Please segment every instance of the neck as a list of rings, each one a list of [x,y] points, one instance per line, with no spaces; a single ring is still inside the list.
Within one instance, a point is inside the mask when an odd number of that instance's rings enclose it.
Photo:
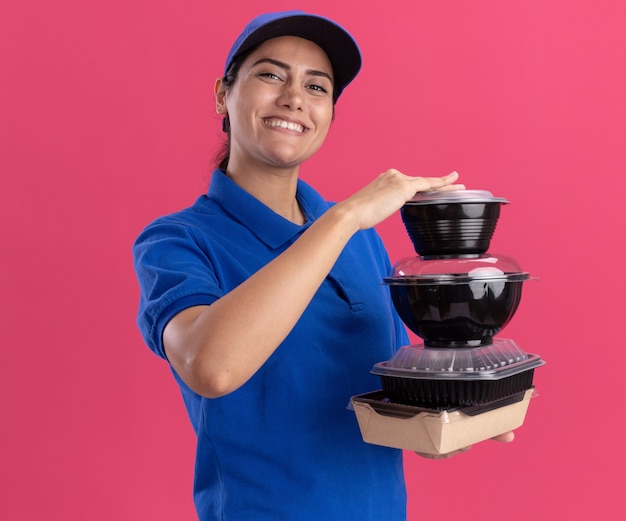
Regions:
[[[255,170],[247,169],[243,171],[233,167],[229,164],[226,173],[235,183],[277,213],[286,219],[297,224],[304,224],[305,218],[296,197],[298,177],[298,168],[291,169]]]

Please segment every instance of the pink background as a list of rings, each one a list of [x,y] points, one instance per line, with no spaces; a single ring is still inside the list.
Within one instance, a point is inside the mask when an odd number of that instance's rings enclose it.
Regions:
[[[241,26],[258,11],[295,7],[287,1],[220,3],[196,0],[59,1],[25,0],[0,5],[0,238],[0,307],[2,359],[0,366],[0,520],[194,520],[191,495],[194,437],[168,366],[147,351],[135,327],[137,292],[130,256],[131,243],[142,227],[158,215],[187,206],[205,189],[220,134],[212,99],[212,83],[222,70],[223,58]],[[299,6],[334,18],[349,27],[360,42],[364,56],[363,72],[338,103],[336,120],[325,148],[303,168],[303,177],[332,199],[343,198],[391,166],[416,175],[439,175],[458,169],[465,184],[508,198],[490,251],[510,254],[540,280],[527,283],[519,312],[500,336],[515,339],[526,351],[540,354],[549,364],[536,371],[537,396],[513,445],[485,442],[453,460],[434,462],[406,454],[410,519],[625,519],[623,425],[625,289],[623,269],[626,100],[626,4],[618,0],[430,1],[343,2],[302,0]],[[378,227],[394,260],[413,253],[397,214]]]

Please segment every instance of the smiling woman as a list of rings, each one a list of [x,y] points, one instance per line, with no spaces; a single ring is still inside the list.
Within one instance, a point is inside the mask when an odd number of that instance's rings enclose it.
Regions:
[[[227,166],[228,173],[242,188],[250,177],[247,172],[258,170],[267,164],[279,169],[282,175],[296,177],[299,165],[316,152],[325,140],[332,120],[333,108],[333,70],[326,53],[316,44],[307,39],[291,36],[283,36],[270,39],[252,50],[243,58],[236,81],[227,86],[220,77],[215,84],[217,112],[228,116],[230,129],[230,156]]]
[[[171,365],[197,436],[194,497],[200,521],[232,519],[276,520],[405,520],[406,500],[401,451],[363,443],[353,414],[345,408],[351,396],[378,388],[378,380],[369,373],[373,363],[388,359],[409,340],[382,280],[391,270],[387,254],[373,227],[392,214],[419,191],[456,188],[457,173],[435,178],[410,177],[392,169],[379,175],[344,201],[332,205],[299,178],[299,167],[322,146],[332,121],[334,104],[362,64],[359,49],[347,31],[329,19],[296,11],[263,15],[251,21],[230,50],[223,76],[215,82],[216,111],[227,120],[228,151],[214,171],[208,193],[199,197],[191,208],[157,219],[145,228],[134,245],[135,268],[141,289],[138,323],[147,345]]]

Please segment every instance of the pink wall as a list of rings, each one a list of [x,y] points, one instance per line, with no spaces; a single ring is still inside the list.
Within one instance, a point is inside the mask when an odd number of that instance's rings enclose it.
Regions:
[[[123,1],[102,2],[29,0],[0,6],[0,234],[1,399],[3,427],[0,431],[0,520],[193,520],[191,495],[193,438],[179,395],[166,366],[144,347],[134,324],[137,294],[130,256],[131,241],[154,216],[188,205],[204,188],[220,132],[212,104],[212,85],[235,33],[257,9],[258,2],[243,0],[235,9],[206,1]],[[433,1],[393,0],[353,9],[350,2],[302,0],[301,7],[336,18],[351,29],[363,46],[364,71],[338,104],[336,121],[325,149],[304,168],[303,176],[331,198],[342,198],[388,167],[396,167],[412,174],[438,175],[456,169],[470,188],[487,189],[508,199],[491,250],[510,254],[540,280],[527,283],[519,312],[502,334],[549,361],[535,374],[538,393],[513,445],[486,442],[453,460],[432,462],[407,453],[410,519],[544,519],[621,519],[625,518],[623,429],[619,420],[623,403],[625,279],[623,273],[626,99],[625,4],[619,0]],[[413,253],[397,216],[379,226],[394,259]],[[293,7],[293,2],[267,1],[263,10]]]

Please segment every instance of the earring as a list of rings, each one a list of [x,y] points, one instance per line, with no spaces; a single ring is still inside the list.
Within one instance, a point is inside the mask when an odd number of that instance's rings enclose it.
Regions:
[[[229,133],[230,131],[230,123],[229,119],[228,114],[223,118],[222,123],[222,131],[225,133]]]

